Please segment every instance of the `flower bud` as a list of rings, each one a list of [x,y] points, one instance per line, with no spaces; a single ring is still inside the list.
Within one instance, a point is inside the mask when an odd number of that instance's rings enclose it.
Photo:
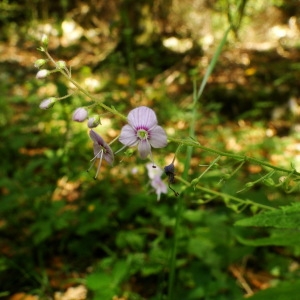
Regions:
[[[249,182],[245,184],[245,188],[250,188],[254,186],[255,182]]]
[[[43,69],[39,71],[38,72],[36,75],[37,80],[38,79],[42,79],[46,77],[50,74],[50,71],[46,69]]]
[[[47,61],[46,59],[39,59],[35,61],[34,66],[35,67],[39,69],[40,67],[44,65]]]
[[[41,40],[42,44],[46,49],[48,47],[49,39],[47,35],[45,34],[43,34]]]
[[[164,167],[164,171],[167,176],[168,176],[168,180],[170,184],[173,183],[175,183],[175,173],[174,158],[172,162],[170,165]]]
[[[55,103],[57,99],[55,97],[52,97],[45,99],[41,102],[39,106],[41,108],[39,109],[43,109],[45,110],[50,108],[53,107],[53,106]]]
[[[62,69],[66,67],[66,62],[61,60],[59,61],[57,61],[56,65],[58,69]]]
[[[86,120],[88,116],[88,113],[86,109],[82,107],[81,107],[79,108],[78,108],[74,111],[72,119],[77,122],[82,122]]]
[[[275,183],[273,179],[272,178],[268,178],[264,180],[263,179],[264,184],[271,187],[275,186]]]
[[[99,115],[95,115],[91,117],[88,120],[88,127],[90,128],[94,128],[98,126],[101,122],[100,121],[100,117]]]
[[[192,186],[196,186],[199,182],[200,181],[199,178],[196,178],[192,180],[191,183]]]

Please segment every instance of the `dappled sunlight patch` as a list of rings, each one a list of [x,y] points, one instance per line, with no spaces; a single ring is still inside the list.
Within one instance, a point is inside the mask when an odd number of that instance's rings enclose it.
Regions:
[[[245,297],[249,297],[255,294],[257,291],[266,289],[272,286],[272,282],[275,278],[270,274],[268,273],[263,271],[257,272],[249,268],[239,265],[230,265],[229,270],[232,274],[237,280],[241,288],[244,289],[245,293]]]
[[[80,285],[75,287],[70,287],[64,292],[56,292],[54,295],[54,300],[83,300],[87,299],[87,293],[88,293],[87,289],[84,285]]]
[[[40,298],[38,296],[34,295],[27,294],[23,293],[19,293],[15,294],[9,297],[9,300],[40,300]]]
[[[52,201],[62,201],[73,202],[79,199],[80,199],[81,194],[80,194],[79,190],[81,183],[80,181],[74,182],[72,182],[65,176],[59,179],[58,179],[56,188],[53,193],[52,196]]]
[[[19,153],[22,154],[30,156],[34,156],[44,154],[47,149],[48,148],[25,148],[23,147],[19,149]]]

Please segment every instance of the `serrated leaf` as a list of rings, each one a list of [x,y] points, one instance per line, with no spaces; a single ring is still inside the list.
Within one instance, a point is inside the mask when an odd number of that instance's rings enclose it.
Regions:
[[[289,206],[285,206],[278,209],[258,214],[252,217],[240,220],[235,223],[236,226],[243,226],[247,227],[251,226],[264,227],[269,227],[291,229],[300,229],[300,203],[295,203]]]

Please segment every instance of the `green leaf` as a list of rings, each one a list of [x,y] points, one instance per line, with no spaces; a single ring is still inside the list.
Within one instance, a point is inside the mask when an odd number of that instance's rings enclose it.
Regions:
[[[299,281],[284,282],[277,285],[276,287],[267,289],[259,292],[248,298],[246,299],[253,300],[264,300],[268,299],[277,300],[299,300],[300,281],[298,280]]]
[[[90,274],[86,278],[86,286],[91,290],[96,290],[107,289],[105,290],[113,289],[114,287],[112,284],[111,276],[102,272],[98,272]]]
[[[237,236],[238,241],[243,244],[245,245],[252,246],[266,246],[271,245],[282,246],[286,246],[299,245],[300,243],[300,238],[299,231],[285,230],[280,229],[282,230],[275,230],[272,232],[270,237],[260,238],[252,240],[246,239],[242,238],[244,237]]]
[[[285,206],[278,209],[259,214],[252,217],[240,220],[235,223],[236,226],[243,226],[248,227],[250,226],[265,227],[283,228],[288,229],[300,229],[300,203],[295,203],[290,206]]]
[[[145,241],[145,239],[143,235],[140,235],[140,234],[133,231],[120,231],[117,236],[116,239],[116,243],[119,248],[131,247],[131,248],[136,250],[140,250],[143,248]]]

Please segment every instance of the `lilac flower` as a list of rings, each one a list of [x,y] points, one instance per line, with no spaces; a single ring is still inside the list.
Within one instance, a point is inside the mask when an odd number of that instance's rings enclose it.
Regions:
[[[101,165],[103,157],[111,166],[113,163],[114,159],[114,155],[112,150],[108,144],[103,140],[101,136],[94,131],[90,130],[89,134],[94,143],[93,146],[94,154],[94,158],[90,161],[94,161],[88,170],[88,171],[91,169],[95,162],[96,158],[100,159],[95,177],[96,178],[97,178]]]
[[[77,108],[73,113],[73,117],[72,118],[73,120],[78,122],[82,122],[86,120],[88,116],[88,113],[86,109],[82,107]]]
[[[151,147],[156,148],[164,148],[167,144],[167,136],[163,128],[157,125],[157,120],[155,112],[151,109],[145,106],[141,106],[130,111],[127,118],[129,123],[123,127],[120,134],[119,141],[126,146],[134,146],[138,145],[138,150],[141,158],[144,159],[150,154],[151,157]]]
[[[57,99],[55,97],[51,97],[46,99],[45,99],[40,103],[39,107],[40,109],[44,109],[45,110],[50,108],[53,107],[53,106],[55,103]]]
[[[150,182],[151,185],[154,189],[157,195],[157,201],[159,201],[162,193],[167,194],[167,185],[162,181],[161,176],[163,173],[163,171],[159,168],[158,167],[154,168],[152,163],[145,164],[148,171],[148,175],[151,181]]]

